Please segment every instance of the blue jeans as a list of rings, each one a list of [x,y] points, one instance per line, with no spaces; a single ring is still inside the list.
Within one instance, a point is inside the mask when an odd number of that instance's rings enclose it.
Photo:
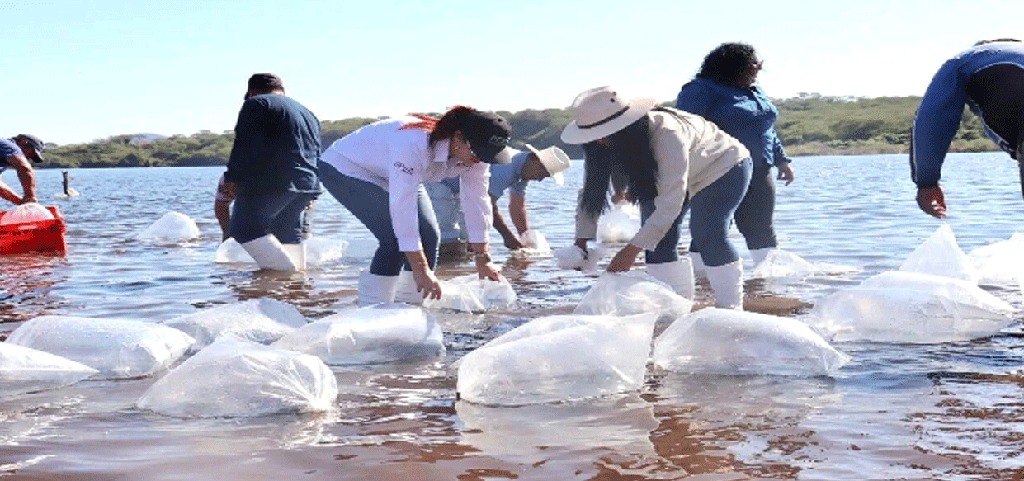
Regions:
[[[750,182],[753,168],[749,158],[730,169],[727,173],[699,192],[685,203],[673,226],[659,242],[654,250],[645,251],[645,259],[648,264],[656,264],[676,261],[679,257],[677,247],[680,236],[679,226],[688,209],[692,210],[689,226],[693,244],[701,254],[705,265],[712,267],[728,264],[739,259],[738,253],[728,239],[728,233],[733,215],[743,199]],[[641,202],[641,219],[644,224],[654,210],[654,201]]]
[[[388,192],[375,184],[342,174],[329,164],[323,163],[320,167],[320,179],[327,191],[368,228],[378,241],[379,245],[370,266],[370,272],[375,275],[388,276],[397,276],[404,266],[406,270],[410,269],[399,247],[398,240],[393,229]],[[421,244],[431,270],[436,266],[440,235],[437,220],[429,198],[424,187],[420,186],[417,199],[418,220]]]
[[[776,193],[773,173],[770,165],[764,162],[760,162],[755,166],[748,190],[734,215],[736,226],[745,239],[746,245],[749,250],[778,247],[773,224],[773,216],[775,207]]]
[[[305,208],[317,198],[316,194],[281,191],[272,193],[248,194],[240,191],[234,200],[229,228],[232,236],[236,241],[242,244],[272,233],[283,244],[298,244],[303,240]]]

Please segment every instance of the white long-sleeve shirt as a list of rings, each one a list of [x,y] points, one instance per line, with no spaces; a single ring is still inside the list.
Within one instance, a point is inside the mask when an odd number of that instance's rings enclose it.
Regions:
[[[340,173],[378,185],[388,192],[390,213],[394,230],[402,253],[421,250],[417,208],[417,192],[423,182],[433,182],[452,177],[460,177],[460,199],[464,213],[469,242],[485,244],[492,221],[491,203],[487,194],[490,174],[488,163],[465,164],[448,157],[449,141],[443,139],[430,148],[428,131],[415,127],[401,128],[421,121],[410,115],[383,120],[367,125],[336,141],[321,155],[322,160],[336,168]]]

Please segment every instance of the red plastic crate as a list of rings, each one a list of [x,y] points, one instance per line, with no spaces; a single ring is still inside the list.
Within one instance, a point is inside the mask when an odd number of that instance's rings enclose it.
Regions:
[[[63,217],[56,206],[45,207],[56,217],[51,220],[40,221],[16,224],[0,225],[0,255],[7,255],[34,252],[38,252],[44,254],[66,256],[66,243],[64,235],[66,228]]]

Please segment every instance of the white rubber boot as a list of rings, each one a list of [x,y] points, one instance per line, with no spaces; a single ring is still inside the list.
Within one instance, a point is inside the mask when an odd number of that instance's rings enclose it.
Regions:
[[[704,273],[706,268],[706,267],[702,260],[701,254],[698,252],[690,252],[689,257],[691,264],[692,271],[695,273]]]
[[[296,266],[298,270],[303,271],[307,269],[306,260],[306,247],[305,243],[300,243],[296,244],[282,244],[285,251]]]
[[[691,263],[689,258],[683,257],[677,261],[665,263],[651,264],[647,264],[647,271],[654,278],[667,284],[678,294],[683,297],[692,301],[694,298],[695,289],[693,272]]]
[[[384,303],[390,303],[394,302],[398,276],[381,276],[370,273],[368,269],[360,272],[358,283],[358,288],[359,304],[363,306]]]
[[[743,310],[743,273],[741,260],[736,261],[722,266],[710,266],[706,267],[706,274],[712,289],[716,302],[716,307],[730,309]]]
[[[286,251],[282,245],[275,236],[269,234],[264,236],[242,244],[245,251],[254,259],[261,269],[293,272],[298,270],[296,265]]]
[[[414,277],[411,271],[402,270],[398,277],[397,286],[397,290],[394,301],[404,303],[415,305],[422,305],[424,300],[422,294],[418,292]]]
[[[765,260],[773,251],[777,250],[777,248],[762,248],[760,249],[755,249],[749,251],[752,258],[755,266]]]

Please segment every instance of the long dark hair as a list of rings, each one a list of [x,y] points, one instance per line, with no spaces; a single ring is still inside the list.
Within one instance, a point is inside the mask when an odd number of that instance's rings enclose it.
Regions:
[[[612,169],[620,168],[627,178],[629,191],[637,201],[652,201],[657,195],[658,168],[651,143],[650,128],[650,117],[645,115],[637,121],[607,137],[608,141],[607,145],[600,145],[595,142],[584,144],[585,160],[585,179],[583,191],[580,197],[580,208],[591,215],[598,215],[608,207],[607,195]],[[654,110],[664,110],[659,107]]]
[[[707,54],[696,77],[703,78],[725,85],[737,85],[749,67],[758,62],[757,53],[752,45],[741,43],[723,43]]]
[[[456,131],[460,129],[464,115],[474,110],[474,108],[458,105],[445,112],[440,118],[419,114],[410,114],[421,121],[402,126],[401,129],[421,129],[429,132],[429,145],[433,146],[438,142],[442,140],[451,139]]]

